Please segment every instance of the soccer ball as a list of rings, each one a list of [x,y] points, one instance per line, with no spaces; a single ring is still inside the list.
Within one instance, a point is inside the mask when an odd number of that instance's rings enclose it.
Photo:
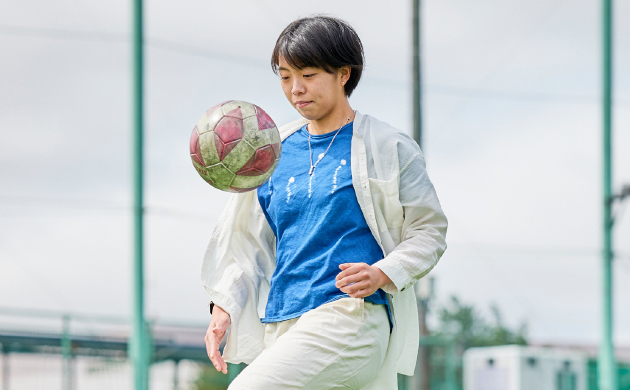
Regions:
[[[190,153],[194,167],[202,178],[217,189],[232,192],[244,192],[256,189],[267,181],[275,169],[281,156],[281,141],[279,132],[273,121],[259,106],[243,101],[227,101],[210,108],[199,120],[193,130],[190,142]]]

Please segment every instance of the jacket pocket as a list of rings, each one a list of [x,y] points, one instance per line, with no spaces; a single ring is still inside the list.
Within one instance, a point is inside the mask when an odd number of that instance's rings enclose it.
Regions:
[[[399,199],[399,176],[395,177],[387,181],[370,178],[369,177],[372,201],[374,205],[375,214],[379,230],[384,231],[401,227],[403,223],[403,209]]]

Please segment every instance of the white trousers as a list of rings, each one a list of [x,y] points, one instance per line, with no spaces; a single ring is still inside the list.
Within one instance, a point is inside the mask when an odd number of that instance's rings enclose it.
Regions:
[[[397,375],[395,353],[387,353],[390,342],[390,326],[385,306],[366,302],[361,298],[342,298],[312,310],[295,319],[265,325],[264,351],[234,379],[228,390],[259,390],[310,389],[324,390],[333,389],[378,390],[397,390]]]

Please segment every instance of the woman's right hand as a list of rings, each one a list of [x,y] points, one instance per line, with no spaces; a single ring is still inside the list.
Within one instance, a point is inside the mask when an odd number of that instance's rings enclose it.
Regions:
[[[231,323],[230,315],[218,306],[214,305],[213,312],[211,319],[205,338],[206,347],[208,355],[213,364],[218,371],[222,371],[225,375],[227,372],[227,365],[224,360],[219,351],[219,346],[227,330]]]

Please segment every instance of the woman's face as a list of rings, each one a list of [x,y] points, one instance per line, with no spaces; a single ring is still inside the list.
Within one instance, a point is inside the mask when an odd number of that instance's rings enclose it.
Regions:
[[[320,68],[307,67],[302,69],[297,69],[290,66],[283,57],[279,57],[279,72],[283,91],[287,99],[296,109],[302,116],[310,120],[319,120],[326,117],[333,109],[336,105],[347,99],[345,95],[344,86],[350,76],[350,71],[348,67],[343,67],[334,73],[331,74]]]

